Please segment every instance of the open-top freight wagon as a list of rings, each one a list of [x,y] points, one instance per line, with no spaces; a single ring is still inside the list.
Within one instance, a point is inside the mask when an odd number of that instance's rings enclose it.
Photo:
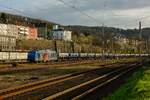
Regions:
[[[16,52],[0,52],[0,63],[5,63],[18,62],[27,62],[27,57],[28,53],[26,52],[18,52],[14,51]]]

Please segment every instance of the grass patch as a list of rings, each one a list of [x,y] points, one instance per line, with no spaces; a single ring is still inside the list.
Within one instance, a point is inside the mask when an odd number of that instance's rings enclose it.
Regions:
[[[130,77],[127,81],[127,83],[120,88],[111,95],[104,99],[105,100],[150,100],[150,65],[147,67],[141,68],[141,69],[133,74],[132,77]]]

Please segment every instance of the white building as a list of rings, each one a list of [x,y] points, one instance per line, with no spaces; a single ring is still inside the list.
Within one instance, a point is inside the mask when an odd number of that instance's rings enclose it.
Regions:
[[[69,31],[62,29],[58,28],[58,25],[56,25],[55,27],[54,25],[52,32],[51,31],[52,35],[52,39],[57,40],[63,40],[68,41],[72,41],[72,34],[71,36],[72,32],[70,31]]]
[[[28,27],[22,26],[18,26],[18,37],[16,38],[21,39],[26,39],[29,33],[27,32],[29,31]]]
[[[8,24],[4,24],[0,23],[0,51],[11,51],[15,50],[16,44],[16,38],[18,30],[17,32],[17,26],[15,25]]]

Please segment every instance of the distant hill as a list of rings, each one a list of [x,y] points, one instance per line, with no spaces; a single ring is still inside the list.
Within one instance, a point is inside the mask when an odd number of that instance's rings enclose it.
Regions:
[[[33,18],[25,16],[13,14],[8,13],[0,12],[0,22],[3,23],[14,24],[26,26],[28,25],[39,24],[39,25],[42,24],[47,24],[47,26],[51,26],[56,24],[58,23],[51,22],[46,20]]]
[[[110,27],[104,27],[104,33],[105,35],[109,35],[111,33],[115,34],[115,36],[120,36],[118,35],[123,36],[124,36],[128,38],[137,39],[139,38],[139,30],[137,29],[126,29],[125,31],[125,29]],[[88,35],[96,35],[101,34],[102,36],[102,27],[97,27],[81,26],[65,26],[66,29],[71,30],[78,35],[79,34],[81,33],[87,36]],[[145,40],[146,39],[150,38],[150,28],[143,28],[142,31],[142,36]]]
[[[27,26],[30,25],[35,25],[41,27],[39,26],[47,27],[48,33],[52,28],[52,26],[57,24],[59,25],[61,24],[56,23],[41,19],[37,19],[24,16],[12,14],[1,12],[0,13],[0,22],[3,23],[7,23],[21,25]],[[66,26],[60,25],[66,29],[73,31],[73,34],[80,36],[78,35],[83,34],[86,36],[90,35],[97,36],[103,36],[102,31],[102,29],[103,27],[96,26],[90,27],[92,26],[82,26],[78,25]],[[117,36],[117,37],[120,36],[136,39],[140,38],[139,37],[139,30],[137,29],[126,29],[125,31],[125,29],[110,27],[104,27],[104,32],[104,36],[108,37],[108,35]],[[149,39],[150,37],[150,28],[143,28],[142,31],[142,35],[144,39]]]

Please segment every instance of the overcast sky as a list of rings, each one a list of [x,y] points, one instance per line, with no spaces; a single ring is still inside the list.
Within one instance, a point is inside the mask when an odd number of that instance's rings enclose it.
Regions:
[[[59,23],[65,25],[78,25],[97,26],[101,26],[104,22],[104,25],[108,26],[126,28],[137,28],[138,26],[138,21],[142,20],[143,27],[150,27],[150,0],[62,0],[73,7],[75,7],[81,10],[84,14],[82,14],[74,9],[69,7],[58,0],[0,0],[0,11],[14,13],[29,16],[37,18],[45,19],[54,22]],[[86,14],[93,18],[88,18],[85,14]]]

